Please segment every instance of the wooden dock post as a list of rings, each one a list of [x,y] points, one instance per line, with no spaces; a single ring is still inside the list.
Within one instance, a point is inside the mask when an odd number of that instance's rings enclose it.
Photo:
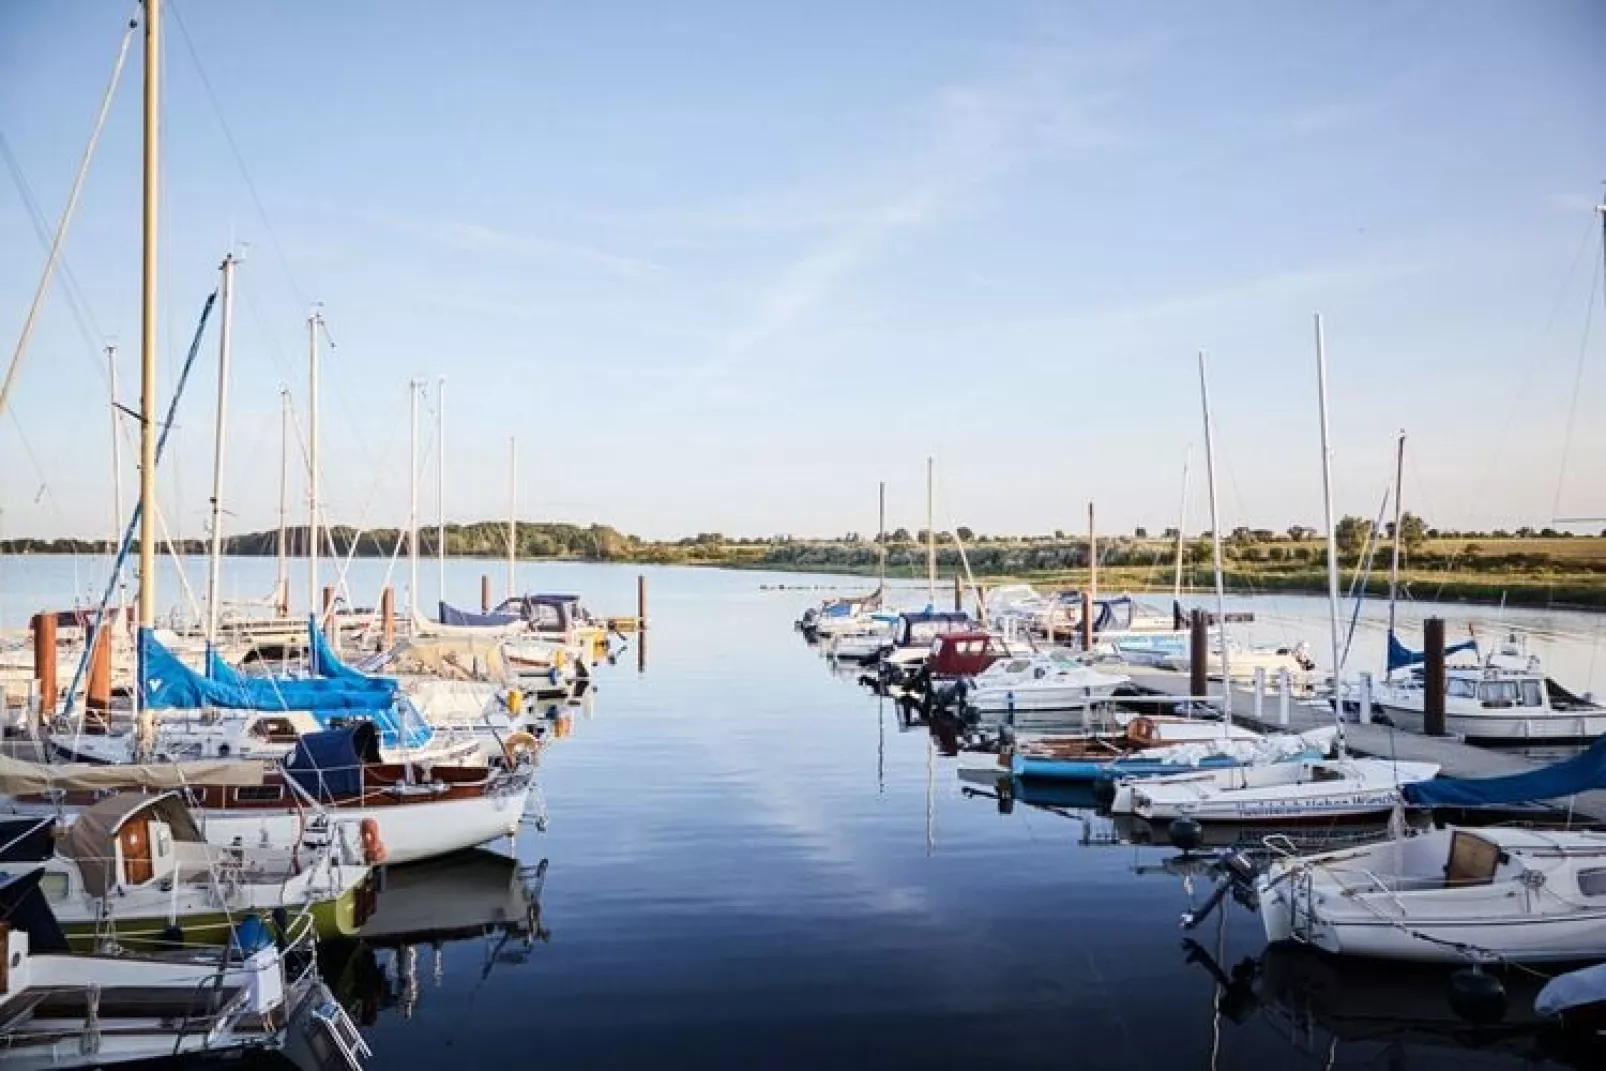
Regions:
[[[334,585],[325,585],[322,589],[322,616],[319,623],[321,629],[327,629],[333,618],[335,605],[336,589]]]
[[[34,645],[34,676],[39,684],[39,715],[42,722],[55,715],[58,693],[56,655],[56,614],[42,611],[34,616],[31,623]]]
[[[112,633],[109,619],[103,619],[93,630],[93,642],[89,660],[86,689],[86,706],[88,711],[105,717],[111,706],[111,649]]]
[[[490,580],[488,574],[482,574],[481,583],[481,591],[480,600],[482,613],[489,613],[491,605]]]
[[[1191,610],[1190,627],[1190,697],[1203,697],[1208,695],[1207,667],[1209,654],[1207,615],[1203,610]]]
[[[1290,670],[1286,667],[1279,669],[1278,694],[1278,717],[1279,725],[1285,728],[1289,725],[1292,684]]]
[[[639,632],[645,632],[647,628],[647,590],[645,574],[638,574],[637,592],[638,600],[637,627]]]
[[[1424,734],[1431,736],[1446,736],[1445,703],[1446,677],[1445,666],[1445,632],[1443,618],[1429,617],[1423,621],[1424,640]]]
[[[381,638],[384,650],[389,650],[395,645],[396,627],[394,611],[394,591],[391,586],[387,586],[382,589],[380,604],[381,628]]]
[[[963,611],[963,597],[961,577],[956,573],[953,578],[953,605],[955,613]]]
[[[1081,593],[1081,624],[1080,628],[1082,649],[1084,653],[1093,651],[1094,621],[1094,598],[1091,590],[1086,590]]]

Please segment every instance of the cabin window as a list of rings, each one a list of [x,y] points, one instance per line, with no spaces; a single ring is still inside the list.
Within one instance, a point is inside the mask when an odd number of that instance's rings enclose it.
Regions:
[[[1530,707],[1540,707],[1544,704],[1540,683],[1535,680],[1525,680],[1521,682],[1522,705]]]
[[[1030,664],[1029,661],[1022,659],[1017,659],[1012,661],[1005,667],[1005,671],[1012,674],[1024,672]]]
[[[1516,682],[1510,681],[1484,681],[1479,689],[1479,697],[1484,705],[1502,707],[1516,705],[1518,697],[1518,690]]]
[[[1477,691],[1475,682],[1462,678],[1451,678],[1447,680],[1446,689],[1447,697],[1472,698],[1477,698]]]
[[[1584,895],[1591,896],[1606,896],[1606,868],[1591,868],[1578,871],[1578,883],[1580,892]]]
[[[284,795],[283,785],[273,785],[249,786],[241,786],[234,789],[234,800],[239,803],[256,802],[272,802],[282,800]]]

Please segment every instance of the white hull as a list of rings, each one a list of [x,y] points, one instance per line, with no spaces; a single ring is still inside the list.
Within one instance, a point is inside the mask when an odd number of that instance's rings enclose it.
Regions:
[[[965,702],[979,713],[988,714],[1007,713],[1011,711],[1047,711],[1079,709],[1091,703],[1109,698],[1126,678],[1118,678],[1118,683],[1093,687],[1060,686],[1038,687],[1023,685],[1015,688],[978,690],[969,694]]]
[[[1155,823],[1183,817],[1212,822],[1277,822],[1377,816],[1389,813],[1401,800],[1399,784],[1436,777],[1439,767],[1433,764],[1361,759],[1332,762],[1277,763],[1155,778],[1135,784],[1130,795],[1131,813]]]
[[[1606,734],[1606,709],[1596,713],[1561,712],[1549,711],[1517,715],[1503,712],[1454,713],[1446,712],[1446,732],[1467,739],[1517,743],[1546,741],[1594,739]],[[1420,728],[1424,717],[1421,708],[1382,701],[1377,704],[1391,719],[1407,728]]]

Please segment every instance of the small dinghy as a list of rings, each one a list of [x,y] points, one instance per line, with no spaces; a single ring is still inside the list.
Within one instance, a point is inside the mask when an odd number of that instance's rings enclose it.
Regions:
[[[1565,1028],[1593,1031],[1606,1030],[1606,963],[1557,976],[1546,984],[1535,1000],[1535,1011],[1542,1017],[1559,1020]]]
[[[1400,786],[1436,777],[1439,764],[1372,759],[1342,758],[1327,760],[1276,763],[1175,775],[1143,781],[1131,786],[1129,812],[1152,822],[1183,818],[1212,822],[1267,822],[1316,821],[1388,814],[1402,801]]]
[[[1362,847],[1278,861],[1257,882],[1262,919],[1268,941],[1297,940],[1335,954],[1460,963],[1469,961],[1546,962],[1606,957],[1606,833],[1494,828],[1448,828]]]

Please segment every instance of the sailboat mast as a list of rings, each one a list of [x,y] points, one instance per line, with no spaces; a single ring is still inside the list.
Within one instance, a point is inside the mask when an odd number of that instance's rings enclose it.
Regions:
[[[444,442],[444,390],[445,376],[440,376],[437,381],[436,404],[437,477],[437,547],[438,569],[438,599],[444,599],[446,588],[446,528],[445,495],[446,484],[444,472],[445,459]]]
[[[878,559],[878,585],[883,609],[886,604],[886,573],[885,504],[885,481],[880,481],[879,487],[878,535],[877,540],[879,552]]]
[[[507,545],[507,565],[508,571],[507,584],[508,598],[516,597],[516,508],[517,504],[516,491],[517,484],[516,475],[516,438],[510,437],[509,507]]]
[[[121,442],[121,413],[118,404],[117,346],[109,343],[105,348],[108,367],[110,406],[111,454],[114,520],[112,528],[112,537],[107,549],[115,561],[125,522],[123,495]],[[118,602],[119,617],[126,628],[126,584],[119,575],[118,584],[119,597]]]
[[[319,504],[319,367],[318,332],[321,316],[316,310],[308,317],[309,371],[309,405],[307,502],[308,510],[308,614],[319,614]]]
[[[160,32],[161,0],[145,0],[145,36],[144,45],[142,263],[141,302],[140,498],[141,512],[139,539],[138,614],[141,639],[155,625],[155,551],[157,538],[155,485],[157,402],[157,281],[158,265]],[[134,691],[140,753],[147,751],[155,727],[143,702],[143,641],[137,645],[139,672]]]
[[[1188,480],[1191,458],[1191,444],[1186,451],[1183,469],[1181,501],[1179,508],[1175,554],[1173,601],[1180,604],[1184,558],[1184,535],[1187,510]]]
[[[417,551],[418,531],[418,399],[421,380],[409,379],[410,442],[409,453],[409,502],[408,525],[409,575],[407,604],[410,620],[418,607],[419,560]]]
[[[1198,355],[1206,457],[1208,494],[1212,533],[1214,572],[1218,621],[1217,634],[1220,651],[1224,721],[1223,732],[1232,714],[1232,697],[1224,591],[1224,578],[1222,545],[1216,485],[1215,456],[1205,354],[1202,350]]]
[[[1327,530],[1327,552],[1330,632],[1332,655],[1334,696],[1338,697],[1340,661],[1339,582],[1338,557],[1331,474],[1331,457],[1325,340],[1321,315],[1317,313],[1314,318],[1320,413],[1321,450],[1325,519]],[[1342,703],[1335,701],[1335,713],[1342,725]]]
[[[1396,609],[1401,547],[1403,537],[1402,524],[1403,461],[1406,438],[1406,433],[1402,430],[1398,434],[1396,456],[1396,475],[1394,493],[1394,512],[1393,541],[1389,584],[1388,635],[1393,637],[1396,625]]]
[[[208,573],[207,597],[206,642],[209,648],[215,644],[219,614],[221,561],[223,542],[221,492],[225,462],[228,390],[232,343],[233,285],[236,261],[230,251],[220,265],[222,300],[213,468],[210,505],[211,549]]]
[[[287,615],[289,599],[287,522],[288,518],[288,483],[290,428],[290,394],[287,388],[281,388],[281,459],[279,489],[278,527],[276,551],[277,557],[277,571],[275,589],[276,613],[281,616]]]
[[[1089,607],[1096,605],[1098,585],[1098,557],[1095,527],[1095,516],[1094,503],[1088,502],[1088,534],[1089,556]]]
[[[928,607],[934,611],[936,604],[935,594],[936,588],[936,564],[934,518],[934,458],[928,455],[927,476],[927,523]]]

